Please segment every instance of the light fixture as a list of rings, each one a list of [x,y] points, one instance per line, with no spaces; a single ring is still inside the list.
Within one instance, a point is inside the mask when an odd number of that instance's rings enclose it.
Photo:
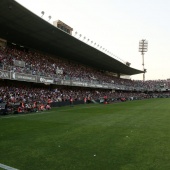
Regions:
[[[45,13],[44,11],[43,11],[41,12],[42,16],[41,16],[42,18]]]
[[[48,21],[53,17],[49,16],[48,18],[50,19]]]

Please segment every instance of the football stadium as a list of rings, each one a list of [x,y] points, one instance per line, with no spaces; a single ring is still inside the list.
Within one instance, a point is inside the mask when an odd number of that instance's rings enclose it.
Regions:
[[[169,112],[170,94],[170,80],[132,80],[128,78],[122,78],[122,76],[130,76],[140,74],[145,74],[145,70],[130,67],[130,63],[124,63],[116,59],[78,39],[72,35],[72,28],[63,22],[58,20],[55,25],[50,24],[24,7],[14,0],[0,0],[0,115],[0,169],[4,170],[114,170],[166,170],[170,169],[170,137],[169,133],[170,129],[170,116]]]

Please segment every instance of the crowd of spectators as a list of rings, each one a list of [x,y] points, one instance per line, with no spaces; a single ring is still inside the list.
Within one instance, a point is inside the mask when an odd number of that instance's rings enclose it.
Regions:
[[[137,88],[140,87],[144,89],[153,89],[153,90],[162,88],[166,89],[170,89],[170,81],[166,80],[159,80],[139,81],[119,78],[105,72],[97,70],[88,66],[81,65],[81,64],[70,61],[38,52],[33,50],[29,50],[24,48],[20,48],[12,46],[6,48],[2,47],[0,49],[0,69],[6,70],[8,71],[29,74],[36,75],[40,76],[51,77],[55,79],[66,80],[72,80],[76,81],[103,84],[113,84],[119,86],[124,86]],[[84,98],[90,98],[94,100],[98,100],[104,96],[108,96],[108,98],[127,98],[131,99],[136,98],[146,98],[149,96],[143,93],[131,92],[114,92],[111,90],[97,89],[99,90],[93,89],[88,90],[81,88],[61,87],[50,89],[47,87],[31,87],[31,88],[27,85],[20,86],[12,85],[4,85],[1,80],[0,91],[0,103],[6,102],[7,103],[24,103],[28,105],[32,105],[35,101],[40,104],[48,104],[49,99],[54,102],[69,101],[71,96],[76,101],[80,100],[84,100]],[[14,60],[22,61],[25,63],[24,67],[14,65]],[[58,69],[63,73],[58,74]]]
[[[91,101],[103,99],[105,95],[110,100],[117,100],[123,98],[129,99],[138,98],[143,99],[141,98],[145,98],[149,97],[147,95],[143,93],[127,92],[116,92],[111,90],[97,89],[90,89],[84,88],[78,87],[80,88],[74,87],[58,86],[54,88],[50,88],[49,86],[37,87],[26,85],[26,83],[22,85],[19,84],[9,83],[13,81],[8,81],[8,83],[5,83],[1,79],[0,84],[0,105],[2,106],[3,102],[9,110],[13,111],[11,106],[17,105],[19,108],[18,112],[37,111],[37,110],[50,109],[50,104],[53,102],[65,102],[70,101],[70,97],[73,101],[84,101],[85,99]],[[35,104],[36,102],[36,106],[35,108]]]
[[[106,96],[107,96],[108,101],[112,102],[119,101],[129,100],[142,99],[146,99],[152,97],[159,96],[157,95],[162,95],[162,93],[157,93],[147,94],[140,92],[128,92],[118,91],[99,89],[95,89],[89,88],[91,89],[83,88],[58,86],[54,88],[48,88],[50,87],[44,85],[43,87],[36,87],[24,85],[13,85],[15,84],[8,85],[4,85],[2,80],[1,82],[0,89],[0,105],[4,103],[5,103],[8,108],[12,111],[10,106],[16,105],[20,107],[19,108],[18,112],[36,111],[40,110],[51,109],[50,104],[53,102],[65,102],[70,101],[71,98],[74,101],[82,101],[86,100],[93,101],[98,101],[102,99]],[[170,92],[163,92],[164,97],[165,95],[170,96]],[[36,107],[35,105],[36,102]]]
[[[82,82],[87,82],[101,84],[113,84],[119,86],[124,86],[138,88],[157,90],[164,88],[165,90],[164,95],[170,96],[169,90],[170,88],[170,81],[166,80],[159,80],[139,81],[119,78],[112,75],[106,72],[97,70],[94,68],[60,58],[61,57],[52,56],[32,50],[30,50],[23,48],[17,48],[13,46],[8,46],[0,48],[0,69],[6,70],[8,71],[22,73],[55,78],[53,79],[68,80],[72,80]],[[21,85],[15,84],[10,83],[6,84],[0,79],[0,103],[6,103],[6,107],[10,108],[11,105],[18,104],[20,112],[24,112],[29,110],[35,111],[39,110],[50,109],[50,102],[63,102],[71,100],[77,101],[88,100],[98,100],[103,99],[105,95],[109,99],[115,100],[120,99],[125,99],[132,100],[136,98],[140,99],[152,97],[151,95],[140,92],[131,92],[115,91],[107,89],[97,89],[77,87],[57,86],[52,88],[48,86],[37,87],[26,84]],[[15,60],[25,62],[24,66],[16,66],[14,63]],[[161,94],[155,93],[153,96],[157,96]],[[57,73],[59,69],[60,73]]]
[[[49,77],[51,77],[55,79],[68,80],[72,80],[84,82],[88,82],[102,84],[108,83],[116,85],[121,85],[129,87],[133,87],[137,88],[139,87],[147,89],[158,89],[162,87],[169,89],[170,87],[170,82],[166,80],[151,80],[143,82],[144,81],[139,81],[119,78],[105,73],[107,72],[100,71],[95,69],[88,66],[81,65],[81,64],[70,61],[57,57],[52,56],[35,51],[22,48],[19,49],[14,47],[8,47],[4,48],[0,48],[0,69],[8,70],[9,71],[22,73],[42,76]],[[14,65],[14,60],[24,61],[25,63],[25,67],[19,67]],[[62,74],[58,74],[56,70],[62,70]]]
[[[42,103],[48,103],[49,99],[54,102],[69,101],[70,97],[70,96],[75,100],[77,101],[84,100],[85,96],[86,98],[90,97],[92,99],[97,100],[101,98],[106,95],[110,98],[117,98],[126,97],[124,98],[133,97],[145,97],[144,93],[130,92],[116,92],[111,90],[99,89],[95,89],[89,88],[91,89],[84,88],[78,87],[80,88],[74,87],[57,86],[57,87],[52,89],[47,86],[41,87],[31,87],[24,85],[16,85],[18,86],[13,85],[3,86],[3,84],[1,84],[0,89],[0,103],[6,102],[15,103],[22,103],[20,102],[29,103],[37,102]]]

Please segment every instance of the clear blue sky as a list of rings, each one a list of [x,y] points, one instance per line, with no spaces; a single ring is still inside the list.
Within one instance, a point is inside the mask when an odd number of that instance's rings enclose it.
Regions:
[[[36,14],[41,16],[41,11],[45,11],[44,19],[48,21],[48,15],[52,16],[52,18],[49,22],[51,23],[56,20],[60,20],[67,24],[84,37],[88,38],[92,41],[97,43],[123,60],[131,63],[131,67],[142,70],[142,58],[140,53],[138,52],[139,42],[142,38],[148,40],[148,51],[145,55],[145,68],[147,69],[146,80],[165,79],[170,78],[170,64],[169,60],[170,56],[170,0],[15,0]],[[137,79],[142,80],[142,74],[130,77],[133,79]]]

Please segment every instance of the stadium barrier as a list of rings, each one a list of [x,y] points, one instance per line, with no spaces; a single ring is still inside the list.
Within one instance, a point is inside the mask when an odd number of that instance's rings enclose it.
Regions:
[[[145,89],[140,87],[139,88],[135,87],[128,86],[124,85],[119,85],[110,83],[106,83],[102,84],[82,81],[70,80],[57,79],[57,81],[56,82],[56,78],[48,77],[39,76],[30,74],[27,74],[15,72],[3,70],[0,69],[0,79],[5,79],[21,81],[37,83],[50,84],[62,85],[73,86],[85,87],[98,88],[106,89],[123,90],[131,90],[142,91]]]
[[[59,107],[66,106],[70,105],[70,102],[68,101],[63,101],[61,102],[53,102],[51,103],[51,107]],[[82,100],[80,101],[75,101],[74,100],[73,105],[83,104],[85,102]]]

